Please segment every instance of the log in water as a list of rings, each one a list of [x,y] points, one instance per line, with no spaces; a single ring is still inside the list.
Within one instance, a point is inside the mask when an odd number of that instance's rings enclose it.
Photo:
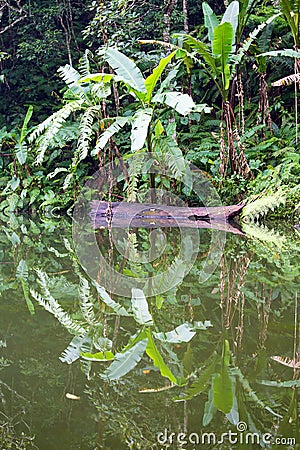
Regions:
[[[165,205],[117,202],[110,203],[103,201],[91,201],[91,216],[93,228],[107,228],[111,221],[113,227],[124,228],[128,227],[135,228],[175,227],[194,228],[209,228],[221,230],[238,234],[245,234],[233,223],[228,222],[241,212],[243,205],[235,205],[219,207],[181,207]]]

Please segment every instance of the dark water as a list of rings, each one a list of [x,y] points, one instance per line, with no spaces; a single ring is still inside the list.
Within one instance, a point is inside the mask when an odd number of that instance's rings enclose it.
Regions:
[[[173,266],[174,288],[146,299],[153,324],[143,324],[146,312],[133,315],[131,299],[115,295],[110,296],[129,312],[130,316],[118,316],[105,305],[71,252],[64,238],[72,245],[71,224],[64,220],[12,217],[3,220],[0,235],[0,293],[0,331],[1,407],[0,449],[108,449],[223,448],[295,448],[300,444],[298,393],[300,367],[299,348],[299,277],[300,271],[299,236],[296,231],[282,233],[248,226],[246,236],[227,234],[224,252],[213,251],[207,264],[206,273],[212,265],[217,267],[204,283],[200,278],[211,248],[211,231],[200,230],[199,252],[188,273],[180,280],[181,271],[173,265],[181,238],[175,230],[166,231],[164,255],[145,266],[133,259],[125,264],[122,258],[110,253],[110,241],[105,230],[96,238],[101,250],[110,262],[129,277],[146,276]],[[90,362],[79,356],[80,352],[100,353],[111,348],[113,354],[127,352],[118,369],[121,374],[124,366],[133,368],[112,382],[107,375],[111,361]],[[138,241],[133,248],[137,251],[146,251],[149,236],[145,230],[134,234]],[[138,342],[148,348],[134,365],[129,352]],[[61,358],[75,361],[70,364],[59,359],[74,337],[86,336]],[[183,325],[176,334],[165,334]],[[44,298],[44,303],[36,300],[37,294]],[[148,346],[150,341],[154,343],[150,351]]]

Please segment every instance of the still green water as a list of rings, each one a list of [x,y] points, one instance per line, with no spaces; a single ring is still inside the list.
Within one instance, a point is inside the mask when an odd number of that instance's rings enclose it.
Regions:
[[[72,245],[71,225],[67,220],[12,217],[3,220],[0,235],[0,309],[0,360],[1,382],[0,448],[55,450],[60,449],[120,449],[292,448],[300,446],[298,390],[300,382],[299,314],[300,235],[292,229],[280,233],[247,226],[247,236],[227,234],[225,248],[215,270],[205,282],[199,281],[204,261],[209,251],[211,234],[210,230],[199,230],[199,252],[188,274],[181,272],[174,262],[180,236],[176,230],[165,230],[166,242],[163,256],[145,267],[133,259],[124,265],[123,259],[111,254],[106,230],[100,231],[97,240],[100,248],[114,266],[131,278],[173,267],[174,288],[146,299],[140,298],[140,310],[134,300],[112,294],[110,298],[117,302],[121,315],[115,314],[116,303],[110,308],[78,263],[68,244]],[[133,248],[147,251],[148,232],[144,230],[130,235],[139,241]]]

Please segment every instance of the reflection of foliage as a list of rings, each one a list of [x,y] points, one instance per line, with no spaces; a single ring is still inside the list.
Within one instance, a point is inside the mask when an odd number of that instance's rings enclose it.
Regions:
[[[34,438],[31,434],[29,427],[22,418],[22,412],[17,416],[11,418],[7,416],[2,412],[0,412],[0,443],[2,449],[35,449],[39,448],[34,445]]]

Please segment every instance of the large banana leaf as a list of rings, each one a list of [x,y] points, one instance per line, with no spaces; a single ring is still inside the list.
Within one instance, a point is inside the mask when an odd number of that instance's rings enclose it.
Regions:
[[[192,111],[195,106],[195,104],[193,100],[188,94],[184,94],[180,92],[172,91],[164,93],[155,95],[153,99],[154,102],[164,103],[176,110],[179,114],[183,115],[187,115]]]
[[[145,81],[140,70],[132,60],[122,53],[116,49],[109,47],[104,51],[103,57],[116,73],[123,82],[139,92],[146,92]]]
[[[201,56],[206,63],[209,71],[212,71],[215,76],[219,75],[219,71],[217,67],[216,62],[210,51],[209,47],[204,43],[188,35],[181,36],[186,44],[187,44]]]
[[[136,321],[138,323],[142,325],[151,326],[153,325],[153,320],[148,308],[148,304],[144,294],[142,290],[134,288],[132,290],[132,299],[131,299],[133,314]]]
[[[189,400],[203,392],[207,390],[211,382],[212,376],[215,372],[218,356],[215,351],[211,356],[208,361],[207,368],[203,369],[200,375],[184,393],[178,397],[174,398],[175,401],[180,401]]]
[[[289,25],[293,35],[295,45],[298,46],[299,44],[299,26],[300,4],[300,0],[280,0],[279,4],[280,4],[281,11],[282,11]]]
[[[132,126],[131,139],[131,151],[134,152],[140,150],[144,146],[147,136],[150,122],[151,122],[153,111],[151,108],[146,108],[144,109],[139,109],[136,113],[133,118]]]
[[[96,155],[97,154],[99,150],[103,149],[111,137],[119,131],[125,124],[129,122],[129,118],[127,117],[116,117],[113,124],[108,127],[101,136],[97,143],[95,148],[94,149],[91,153],[92,155]]]
[[[230,353],[229,344],[227,340],[225,340],[223,348],[221,367],[220,372],[216,374],[213,382],[214,396],[214,406],[225,414],[230,413],[233,405],[233,388],[231,379],[228,372],[228,368],[230,360]]]
[[[119,379],[133,369],[138,363],[141,359],[145,351],[147,344],[147,339],[140,341],[135,345],[128,350],[123,353],[116,353],[114,360],[110,366],[101,376],[103,378],[107,378],[110,380],[115,380]]]
[[[204,17],[204,21],[205,25],[208,30],[208,35],[210,43],[212,44],[213,38],[213,34],[215,27],[219,25],[219,22],[216,16],[210,6],[205,2],[204,3],[203,1],[202,6]]]
[[[152,359],[155,366],[159,368],[161,375],[168,378],[172,383],[177,384],[178,384],[178,382],[175,376],[168,367],[164,361],[163,358],[154,342],[151,331],[152,330],[148,329],[147,330],[148,343],[146,348],[146,352],[151,359]]]
[[[219,25],[215,28],[214,33],[212,51],[215,57],[220,59],[223,87],[225,91],[229,89],[230,74],[230,70],[228,64],[228,58],[232,51],[232,44],[234,35],[234,31],[232,26],[230,22],[226,22]]]
[[[153,71],[146,79],[145,81],[145,85],[147,92],[146,96],[145,97],[145,102],[148,103],[151,101],[152,94],[155,87],[164,70],[176,53],[176,51],[174,51],[164,58],[161,59],[158,65]]]
[[[103,287],[101,286],[94,280],[92,283],[95,287],[102,301],[116,313],[116,314],[124,316],[129,316],[129,314],[123,306],[113,300]]]
[[[153,333],[155,337],[161,341],[171,343],[177,343],[188,342],[194,337],[196,333],[191,325],[187,323],[183,323],[177,327],[173,330],[165,333],[163,332]]]
[[[234,1],[230,3],[225,12],[221,21],[221,25],[222,24],[227,22],[231,24],[233,29],[233,35],[232,44],[234,44],[236,31],[238,25],[239,15],[239,2],[235,0]]]

